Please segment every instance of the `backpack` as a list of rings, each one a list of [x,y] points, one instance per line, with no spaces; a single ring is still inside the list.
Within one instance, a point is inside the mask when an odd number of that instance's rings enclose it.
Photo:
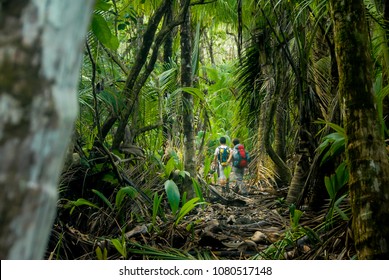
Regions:
[[[250,157],[248,153],[242,144],[238,144],[238,145],[234,147],[235,151],[233,158],[234,158],[233,162],[233,166],[236,167],[243,168],[247,167],[249,162],[250,162]]]
[[[227,161],[230,153],[230,149],[228,147],[226,148],[219,146],[219,150],[218,159],[219,161],[222,166],[227,166]]]

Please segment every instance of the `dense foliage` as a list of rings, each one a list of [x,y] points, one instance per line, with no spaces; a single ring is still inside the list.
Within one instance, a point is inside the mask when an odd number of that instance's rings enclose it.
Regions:
[[[250,187],[253,198],[271,194],[262,205],[256,204],[250,213],[265,212],[269,223],[276,223],[276,237],[267,235],[263,244],[255,249],[253,254],[226,255],[225,258],[281,259],[286,258],[356,258],[348,223],[352,219],[347,185],[349,177],[345,155],[345,135],[337,91],[339,78],[336,63],[332,25],[327,1],[309,0],[301,1],[237,0],[182,1],[99,0],[96,4],[85,47],[79,90],[80,113],[75,127],[73,140],[61,179],[58,212],[46,258],[68,259],[163,258],[224,258],[198,234],[204,226],[209,225],[211,201],[217,191],[211,162],[220,137],[225,136],[230,146],[234,137],[239,137],[253,157],[245,181]],[[376,1],[365,1],[374,63],[374,88],[383,136],[387,136],[386,120],[387,70],[388,59],[386,5]],[[188,105],[193,116],[196,174],[188,173],[185,155],[188,136],[182,130]],[[186,46],[180,45],[180,29],[188,9],[190,11],[191,41],[191,61],[182,60],[181,54]],[[192,85],[182,84],[184,64],[190,64]],[[183,93],[189,94],[192,98],[189,103]],[[245,243],[244,253],[253,244]],[[213,236],[211,244],[221,240]],[[188,185],[194,190],[192,196],[188,191]],[[217,244],[218,251],[224,245]],[[230,197],[226,202],[236,201]]]

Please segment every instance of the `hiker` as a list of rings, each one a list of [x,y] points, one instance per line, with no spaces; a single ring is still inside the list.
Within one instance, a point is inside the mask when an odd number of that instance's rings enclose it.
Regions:
[[[238,138],[236,138],[232,141],[234,146],[227,162],[233,162],[232,166],[233,170],[232,170],[236,178],[236,184],[234,190],[236,192],[238,192],[243,195],[247,195],[248,193],[247,189],[243,181],[244,174],[249,162],[250,162],[250,158],[248,153],[240,142]]]
[[[225,168],[229,165],[228,160],[230,158],[231,150],[226,144],[226,138],[222,136],[219,140],[220,144],[215,150],[213,164],[218,167],[219,184],[221,185],[222,189],[223,193],[224,192],[228,191],[228,186],[226,177],[224,171]]]

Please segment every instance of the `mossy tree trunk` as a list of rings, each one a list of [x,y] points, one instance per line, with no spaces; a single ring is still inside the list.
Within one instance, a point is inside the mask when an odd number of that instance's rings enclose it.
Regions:
[[[352,225],[356,249],[359,259],[389,259],[389,168],[388,157],[380,130],[380,126],[372,84],[373,77],[371,57],[369,50],[368,32],[365,17],[365,8],[363,0],[352,0],[346,1],[330,0],[330,9],[334,27],[335,48],[339,75],[339,92],[344,114],[344,124],[347,137],[346,152],[350,175],[349,184],[352,207],[353,220]]]
[[[184,165],[186,170],[190,173],[192,177],[195,177],[196,171],[195,150],[196,152],[195,142],[194,119],[194,111],[193,96],[185,91],[182,93],[183,101],[183,123],[184,145]],[[184,21],[181,25],[180,33],[181,43],[181,85],[184,87],[192,87],[192,62],[191,31],[190,19],[189,0],[182,0],[181,5],[183,9],[187,9],[186,15]],[[186,191],[189,197],[193,197],[194,193],[191,182],[190,180],[186,182],[184,191]]]
[[[71,5],[67,1],[57,0],[46,1],[40,0],[24,1],[0,1],[0,159],[0,259],[41,259],[44,255],[56,211],[58,179],[61,171],[67,146],[70,141],[74,122],[77,116],[77,83],[84,40],[93,1],[72,1]]]

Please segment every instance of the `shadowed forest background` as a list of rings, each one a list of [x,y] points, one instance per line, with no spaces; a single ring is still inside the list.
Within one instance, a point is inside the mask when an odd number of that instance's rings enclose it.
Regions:
[[[386,147],[388,106],[389,8],[385,1],[351,1],[347,4],[334,0],[277,1],[266,0],[96,0],[84,45],[78,88],[79,111],[58,184],[57,210],[44,259],[388,259],[389,219],[389,167]],[[231,147],[233,138],[239,138],[252,158],[243,180],[250,192],[246,197],[234,192],[222,193],[212,166],[213,155],[221,136],[227,137],[227,145]]]

